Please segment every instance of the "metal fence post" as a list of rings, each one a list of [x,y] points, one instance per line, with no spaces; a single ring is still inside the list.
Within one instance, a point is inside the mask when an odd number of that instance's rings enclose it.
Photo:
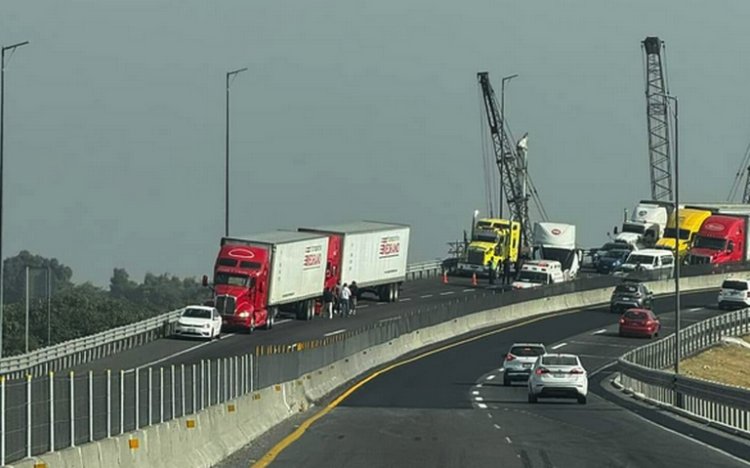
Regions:
[[[32,378],[31,374],[27,374],[27,393],[26,397],[27,409],[26,419],[27,427],[26,441],[27,447],[27,458],[31,458],[32,454],[32,404],[31,400],[32,396]]]
[[[107,394],[106,398],[107,402],[107,438],[111,437],[112,402],[111,387],[111,369],[107,369],[106,373],[107,375]]]
[[[160,366],[160,413],[159,411],[160,417],[160,422],[161,424],[164,420],[164,368]]]
[[[5,466],[6,450],[6,380],[4,376],[0,376],[0,466]]]
[[[151,425],[153,422],[152,416],[153,396],[153,385],[152,387],[153,380],[153,376],[152,367],[148,367],[148,409],[147,413],[148,421],[148,425]]]
[[[181,416],[182,418],[185,414],[185,368],[184,364],[181,364],[181,373],[180,377],[181,381]]]
[[[249,365],[250,392],[254,392],[254,376],[255,372],[254,365],[254,354],[250,354]]]
[[[196,406],[197,402],[196,389],[196,364],[194,363],[193,362],[191,370],[192,384],[192,404],[191,406],[192,412],[194,415],[197,411]]]
[[[231,383],[230,378],[230,372],[231,368],[229,364],[230,364],[229,358],[224,358],[223,361],[224,370],[223,371],[224,378],[223,383],[223,393],[222,391],[223,401],[227,401],[229,399],[230,387]]]
[[[216,360],[217,365],[216,390],[216,402],[218,405],[221,401],[221,360],[220,358]]]
[[[232,367],[233,359],[229,357],[228,363],[227,370],[226,374],[228,374],[225,378],[225,385],[228,379],[228,385],[226,391],[226,395],[225,400],[232,400],[233,376],[233,365]]]
[[[234,362],[234,368],[233,372],[234,374],[234,397],[237,398],[239,397],[240,369],[240,363],[239,356],[235,356],[233,360]]]
[[[175,387],[175,367],[173,363],[171,366],[171,419],[175,419],[175,398],[176,394]]]
[[[205,360],[202,359],[201,362],[200,372],[201,394],[201,408],[199,409],[203,410],[206,404],[205,379],[205,374],[204,370],[205,366]]]
[[[74,371],[70,371],[69,375],[70,397],[70,447],[75,447],[75,390],[74,392],[75,379],[74,381],[75,376]]]
[[[49,379],[49,435],[50,439],[49,443],[50,448],[50,452],[55,452],[55,434],[54,427],[55,425],[54,421],[55,409],[54,404],[55,400],[54,395],[54,372],[50,371],[48,375]]]
[[[135,392],[134,399],[135,403],[134,406],[135,426],[134,430],[138,430],[140,421],[139,420],[140,407],[139,406],[140,402],[139,393],[139,382],[140,368],[136,367],[135,371],[134,382]]]
[[[88,414],[89,436],[89,442],[93,441],[93,388],[93,371],[89,369],[89,378],[88,382],[89,386],[88,393]]]
[[[245,361],[248,355],[243,355],[240,357],[239,380],[239,389],[240,395],[244,395],[246,392],[245,384],[246,380],[245,373],[246,365]]]
[[[125,387],[124,383],[125,371],[121,369],[120,372],[120,396],[119,394],[120,405],[119,418],[120,434],[124,434],[124,393]]]

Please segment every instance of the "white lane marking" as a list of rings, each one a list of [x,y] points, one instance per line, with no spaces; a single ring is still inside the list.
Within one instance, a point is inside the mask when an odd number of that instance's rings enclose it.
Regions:
[[[398,302],[407,302],[412,300],[412,298],[403,298]]]
[[[492,417],[493,417],[491,413],[487,413],[488,418],[492,419]]]
[[[181,351],[147,363],[141,365],[140,367],[148,367],[165,361],[176,357],[193,351],[213,343],[214,341],[210,340],[205,342]],[[225,337],[232,336],[235,334],[226,334]]]
[[[401,320],[401,317],[391,317],[389,318],[385,318],[378,321],[378,323],[383,323],[392,321],[396,321]]]
[[[604,333],[608,330],[605,329],[602,329],[598,330],[592,333],[592,335],[596,335]]]
[[[483,398],[479,396],[478,396],[474,398],[476,399],[475,400],[480,402],[483,401]]]
[[[608,343],[573,340],[571,340],[570,343],[589,346],[601,346],[621,348],[632,348],[632,345],[625,345]]]
[[[472,391],[472,394],[475,395],[479,395],[479,391]]]
[[[505,439],[506,440],[508,444],[512,444],[512,442],[510,438],[511,437],[506,436]]]
[[[703,310],[705,308],[699,307],[695,308],[692,308],[688,310],[691,312],[695,312]]]
[[[455,293],[454,291],[446,291],[448,292],[443,292],[438,295],[443,296],[451,295]]]
[[[501,430],[501,426],[497,425],[499,424],[493,424],[494,427],[499,430],[500,428]]]
[[[326,337],[342,333],[346,331],[346,329],[341,329],[337,330],[324,334],[324,337]]]
[[[483,403],[478,403],[478,407],[482,409],[486,409],[487,407],[487,405]]]
[[[461,292],[467,293],[465,292],[473,292],[476,290],[474,289],[465,289]]]
[[[434,296],[432,294],[429,294],[420,296],[422,298],[429,298]]]
[[[568,343],[564,342],[562,343],[561,343],[551,347],[551,349],[556,350],[563,347],[567,345],[567,344]]]
[[[480,384],[477,384],[476,387],[478,388],[480,388],[484,385]]]
[[[366,304],[364,305],[357,305],[357,308],[362,309],[369,307],[370,306]]]
[[[376,305],[382,305],[386,304],[386,302],[377,302]]]
[[[288,318],[286,319],[278,320],[274,322],[274,325],[278,325],[289,322],[293,321],[292,319],[288,319]]]
[[[491,375],[486,378],[489,380],[491,380],[495,378],[497,376],[493,375]]]

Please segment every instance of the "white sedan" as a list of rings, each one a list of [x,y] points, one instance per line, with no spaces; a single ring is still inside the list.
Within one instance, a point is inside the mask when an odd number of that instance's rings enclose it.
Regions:
[[[189,306],[184,309],[177,322],[175,330],[175,334],[179,336],[192,336],[212,339],[220,336],[222,324],[222,319],[217,309],[205,306]]]
[[[576,398],[579,404],[585,404],[587,399],[588,385],[587,372],[583,367],[578,356],[571,354],[544,354],[537,359],[532,369],[528,382],[528,403],[536,403],[538,399],[543,397],[562,398]]]

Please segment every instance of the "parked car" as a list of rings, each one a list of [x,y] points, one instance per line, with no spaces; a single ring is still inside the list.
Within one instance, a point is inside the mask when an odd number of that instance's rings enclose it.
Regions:
[[[596,267],[598,273],[604,274],[608,274],[614,271],[624,263],[631,251],[626,249],[611,249],[613,250],[604,251],[599,258]]]
[[[619,321],[619,336],[645,336],[651,338],[658,335],[661,329],[661,324],[659,318],[654,314],[652,310],[633,308],[626,311],[621,317]]]
[[[724,280],[718,295],[718,304],[720,309],[724,309],[734,307],[746,307],[750,306],[750,280],[738,278],[729,278]]]
[[[556,398],[576,398],[579,404],[585,404],[587,400],[588,386],[587,372],[582,365],[578,356],[571,354],[546,354],[539,357],[535,363],[528,381],[528,403],[535,403],[541,398],[551,397]]]
[[[610,300],[610,312],[619,312],[630,308],[650,309],[653,301],[653,294],[644,283],[633,281],[625,281],[615,287]]]
[[[510,386],[513,380],[527,380],[530,374],[532,367],[538,356],[545,354],[546,350],[543,344],[539,343],[514,343],[510,348],[504,359],[503,366],[503,385]]]
[[[222,324],[222,319],[217,309],[213,307],[195,305],[186,307],[181,314],[177,322],[174,333],[178,336],[189,336],[207,338],[211,339],[220,337]]]

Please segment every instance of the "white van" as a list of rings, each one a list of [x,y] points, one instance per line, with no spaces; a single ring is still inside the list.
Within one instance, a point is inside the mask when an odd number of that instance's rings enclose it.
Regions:
[[[512,284],[512,289],[523,289],[535,287],[548,284],[557,283],[564,281],[564,277],[561,263],[559,261],[545,260],[537,260],[524,263],[517,278]]]
[[[670,272],[674,266],[674,256],[671,250],[655,249],[645,249],[631,252],[624,263],[621,265],[615,275],[624,275],[636,271]]]

